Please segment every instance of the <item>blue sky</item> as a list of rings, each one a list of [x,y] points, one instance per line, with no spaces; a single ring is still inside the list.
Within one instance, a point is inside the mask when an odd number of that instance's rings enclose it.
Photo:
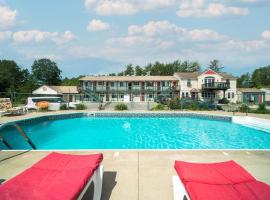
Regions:
[[[225,70],[236,75],[250,71],[258,67],[270,64],[270,0],[264,0],[124,0],[59,0],[55,1],[49,0],[44,1],[28,0],[0,0],[0,59],[14,59],[21,67],[30,68],[35,59],[47,57],[55,61],[63,72],[63,76],[73,77],[82,74],[105,74],[122,70],[125,65],[129,63],[143,65],[153,61],[168,62],[178,59],[197,61],[206,67],[211,59],[219,59],[225,67]]]

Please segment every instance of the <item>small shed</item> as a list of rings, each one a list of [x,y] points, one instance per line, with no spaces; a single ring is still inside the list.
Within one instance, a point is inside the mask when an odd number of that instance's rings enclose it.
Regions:
[[[62,97],[65,101],[70,102],[75,102],[80,101],[80,94],[77,86],[50,86],[44,85],[40,87],[32,92],[33,95],[38,96],[57,96]]]
[[[260,104],[265,102],[265,92],[259,89],[255,88],[239,88],[237,89],[238,101],[240,102],[248,104]]]

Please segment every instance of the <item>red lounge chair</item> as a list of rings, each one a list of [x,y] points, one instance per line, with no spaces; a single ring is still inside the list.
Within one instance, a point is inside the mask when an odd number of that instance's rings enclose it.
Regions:
[[[175,168],[179,177],[175,176],[173,178],[174,196],[174,200],[220,200],[270,200],[270,186],[266,184],[256,180],[255,178],[239,165],[233,161],[230,161],[218,163],[204,164],[183,162],[181,161],[175,161]]]
[[[0,199],[3,200],[66,200],[81,199],[92,181],[94,184],[94,200],[99,200],[101,195],[103,168],[100,164],[103,158],[103,154],[87,155],[73,155],[56,153],[52,153],[47,156],[20,174],[0,185]]]

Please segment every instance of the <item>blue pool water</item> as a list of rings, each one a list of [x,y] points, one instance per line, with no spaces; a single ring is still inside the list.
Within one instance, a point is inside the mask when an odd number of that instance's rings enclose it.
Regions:
[[[22,127],[38,149],[46,150],[55,149],[270,149],[270,133],[246,127],[226,121],[187,117],[171,118],[91,118],[84,117],[80,118],[73,118],[67,119],[46,121],[24,125]],[[1,131],[7,141],[16,149],[30,149],[28,145],[16,131],[11,129]],[[4,145],[0,143],[0,149],[7,149]]]

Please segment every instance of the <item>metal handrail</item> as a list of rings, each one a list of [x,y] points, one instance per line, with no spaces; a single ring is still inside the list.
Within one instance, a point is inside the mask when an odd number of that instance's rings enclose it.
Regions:
[[[15,127],[16,129],[19,133],[24,139],[32,148],[36,150],[37,149],[33,142],[31,140],[26,134],[22,128],[20,127],[18,123],[14,122],[9,122],[11,123],[7,123],[0,126],[0,130],[4,128],[4,127],[11,126]],[[0,139],[9,149],[13,149],[12,148],[3,137],[0,133]]]

